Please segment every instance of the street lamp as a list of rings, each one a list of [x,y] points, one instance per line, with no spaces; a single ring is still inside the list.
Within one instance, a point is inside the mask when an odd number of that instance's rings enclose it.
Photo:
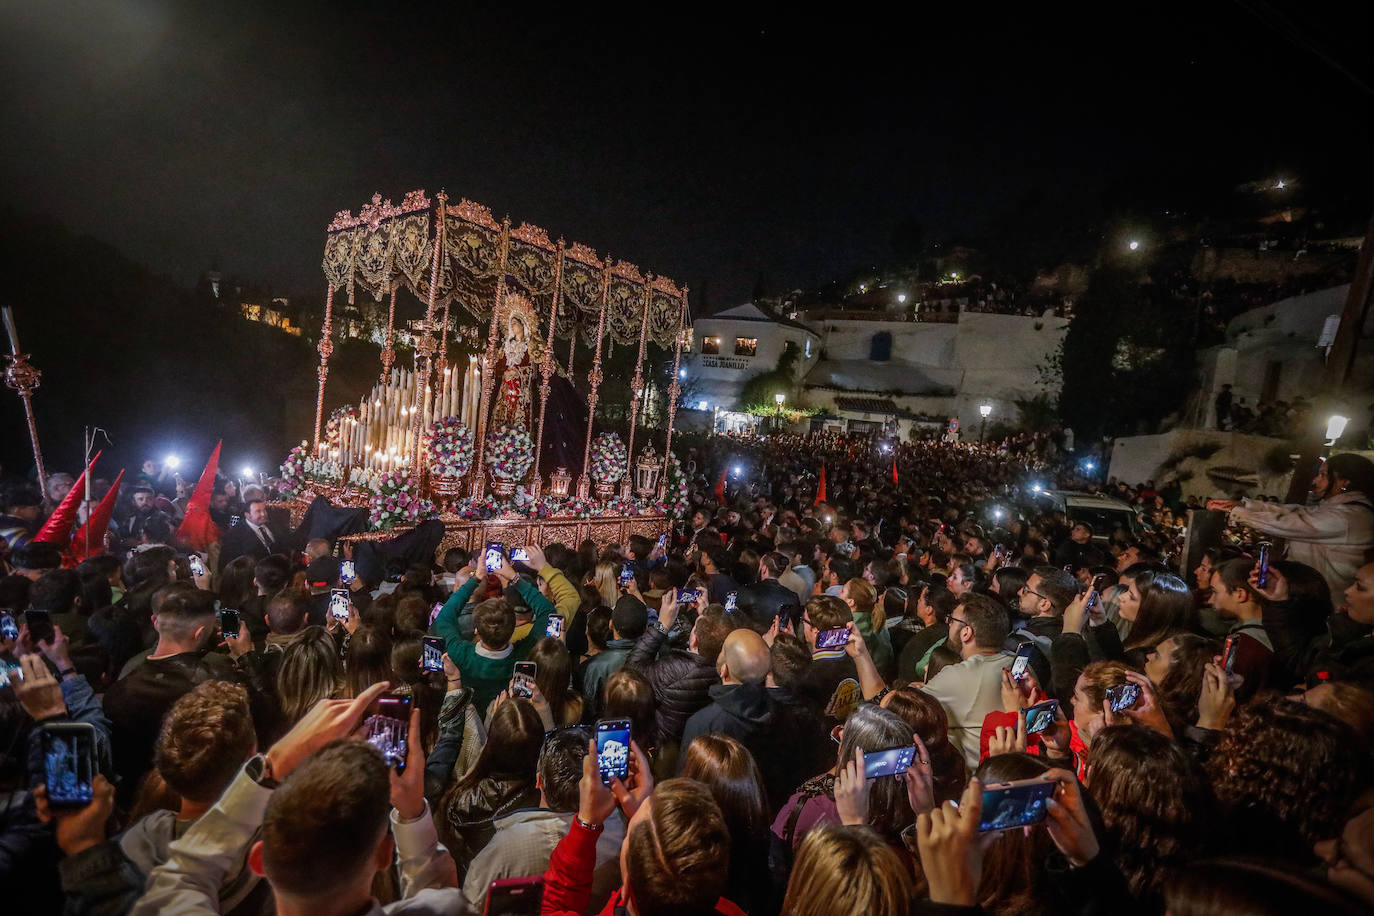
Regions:
[[[781,432],[783,405],[787,396],[783,393],[778,391],[774,396],[777,412],[777,416],[776,425],[777,431]]]
[[[1137,251],[1140,247],[1140,243],[1138,240],[1132,239],[1128,245],[1129,250],[1133,251]]]
[[[979,439],[980,445],[983,444],[986,422],[993,409],[991,403],[984,403],[979,406],[980,419],[980,435]]]

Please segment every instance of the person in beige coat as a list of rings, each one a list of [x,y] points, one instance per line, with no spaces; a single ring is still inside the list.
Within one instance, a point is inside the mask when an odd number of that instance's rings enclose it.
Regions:
[[[1365,563],[1366,554],[1374,545],[1374,463],[1360,455],[1346,453],[1333,456],[1322,464],[1312,484],[1312,489],[1321,499],[1315,507],[1251,501],[1210,500],[1206,508],[1227,511],[1231,522],[1245,525],[1269,536],[1287,539],[1286,558],[1317,569],[1329,585],[1334,601],[1350,586],[1358,569]]]

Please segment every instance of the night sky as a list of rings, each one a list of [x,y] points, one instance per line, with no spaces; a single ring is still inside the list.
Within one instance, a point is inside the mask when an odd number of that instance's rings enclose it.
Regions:
[[[565,4],[556,19],[533,4],[495,11],[452,2],[433,14],[415,4],[0,0],[1,196],[27,211],[50,214],[188,285],[214,260],[223,272],[294,295],[324,292],[319,266],[325,227],[336,210],[362,205],[375,190],[394,200],[416,187],[463,196],[688,284],[715,309],[746,299],[761,276],[769,292],[820,282],[888,256],[892,227],[910,214],[936,239],[973,234],[1020,199],[1039,196],[1047,223],[1089,223],[1138,194],[1140,206],[1283,172],[1369,188],[1356,148],[1368,141],[1369,68],[1348,3],[982,4],[904,5],[806,7],[749,12],[743,6],[641,5],[619,12],[598,4]],[[1337,72],[1324,56],[1355,71],[1355,81]]]

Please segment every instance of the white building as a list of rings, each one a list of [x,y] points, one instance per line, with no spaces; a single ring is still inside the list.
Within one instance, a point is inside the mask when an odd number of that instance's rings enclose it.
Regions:
[[[1198,352],[1200,382],[1197,396],[1189,403],[1187,425],[1216,428],[1215,399],[1223,384],[1232,385],[1233,404],[1243,402],[1253,410],[1259,402],[1291,401],[1300,396],[1311,401],[1321,388],[1327,350],[1333,340],[1350,288],[1348,284],[1285,299],[1240,314],[1227,325],[1225,343]],[[1350,431],[1370,429],[1370,409],[1374,396],[1374,353],[1369,349],[1374,332],[1374,314],[1367,316],[1356,346],[1356,359],[1345,388]]]
[[[895,418],[904,438],[916,424],[941,429],[950,416],[959,416],[966,435],[978,430],[979,404],[992,404],[991,422],[1015,420],[1017,412],[1013,402],[1042,393],[1057,395],[1058,379],[1047,382],[1041,370],[1057,354],[1067,327],[1067,319],[952,311],[933,321],[917,321],[912,314],[826,310],[801,313],[798,320],[774,318],[753,305],[742,305],[709,317],[695,319],[693,351],[684,360],[684,384],[689,387],[689,408],[711,411],[718,431],[756,424],[759,419],[736,413],[743,384],[753,375],[775,369],[787,343],[796,346],[795,382],[786,403],[822,410],[814,425],[864,431]]]

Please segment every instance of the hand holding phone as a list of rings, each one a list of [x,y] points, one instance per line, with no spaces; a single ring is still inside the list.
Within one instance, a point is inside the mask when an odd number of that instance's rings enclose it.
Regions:
[[[1059,782],[1037,778],[984,786],[982,796],[982,811],[978,828],[980,832],[996,831],[1029,826],[1042,822],[1048,814],[1047,802],[1058,789]]]
[[[191,572],[197,578],[206,576],[206,569],[202,560],[197,554],[192,553],[188,557],[188,565]]]
[[[442,637],[432,636],[423,636],[422,641],[422,670],[426,672],[440,672],[444,671],[443,660],[443,655],[446,650],[445,642]]]
[[[511,688],[513,696],[528,699],[532,699],[537,671],[537,663],[529,661],[523,661],[515,663]]]
[[[348,590],[343,588],[331,589],[329,608],[331,617],[342,622],[347,622],[350,615],[350,604]]]
[[[89,723],[64,722],[41,725],[44,780],[49,806],[61,808],[83,807],[93,800],[93,781],[96,771],[95,748],[95,728]]]
[[[29,638],[32,644],[51,643],[55,638],[55,633],[50,614],[47,610],[31,609],[24,612],[24,616],[28,629]]]
[[[1010,669],[1011,677],[1018,683],[1024,679],[1028,669],[1029,659],[1034,645],[1028,641],[1020,645]]]
[[[241,615],[237,609],[222,608],[217,613],[220,632],[222,637],[227,640],[238,638],[241,627]]]
[[[392,692],[379,696],[364,718],[362,732],[364,739],[381,752],[387,764],[399,774],[404,773],[409,750],[409,732],[412,695]]]
[[[1108,688],[1106,692],[1106,699],[1112,712],[1122,712],[1133,707],[1139,699],[1140,693],[1140,687],[1133,683],[1128,682]]]
[[[1058,707],[1058,702],[1053,699],[1028,707],[1024,710],[1027,735],[1043,732],[1054,723]]]
[[[561,640],[563,633],[565,624],[563,618],[556,615],[549,617],[549,621],[546,631],[546,636]]]
[[[1270,553],[1272,545],[1268,542],[1263,542],[1258,545],[1257,579],[1256,579],[1258,587],[1262,589],[1266,587],[1268,581],[1270,562]]]
[[[848,642],[849,634],[848,625],[819,631],[816,637],[816,649],[821,650],[833,649],[842,647]]]
[[[348,585],[356,580],[356,569],[354,560],[344,560],[340,566],[340,580],[344,585]]]
[[[865,778],[873,778],[896,775],[905,772],[911,765],[915,757],[915,745],[908,746],[867,753],[863,754]]]
[[[487,573],[493,573],[499,570],[502,566],[504,559],[504,545],[498,542],[488,542],[484,556],[484,568]]]
[[[619,575],[619,587],[626,588],[635,583],[635,574],[632,564],[627,562],[622,565]]]
[[[626,719],[604,720],[598,720],[596,727],[596,742],[597,764],[603,784],[609,786],[613,779],[619,779],[623,782],[628,779],[631,744],[630,721]]]

